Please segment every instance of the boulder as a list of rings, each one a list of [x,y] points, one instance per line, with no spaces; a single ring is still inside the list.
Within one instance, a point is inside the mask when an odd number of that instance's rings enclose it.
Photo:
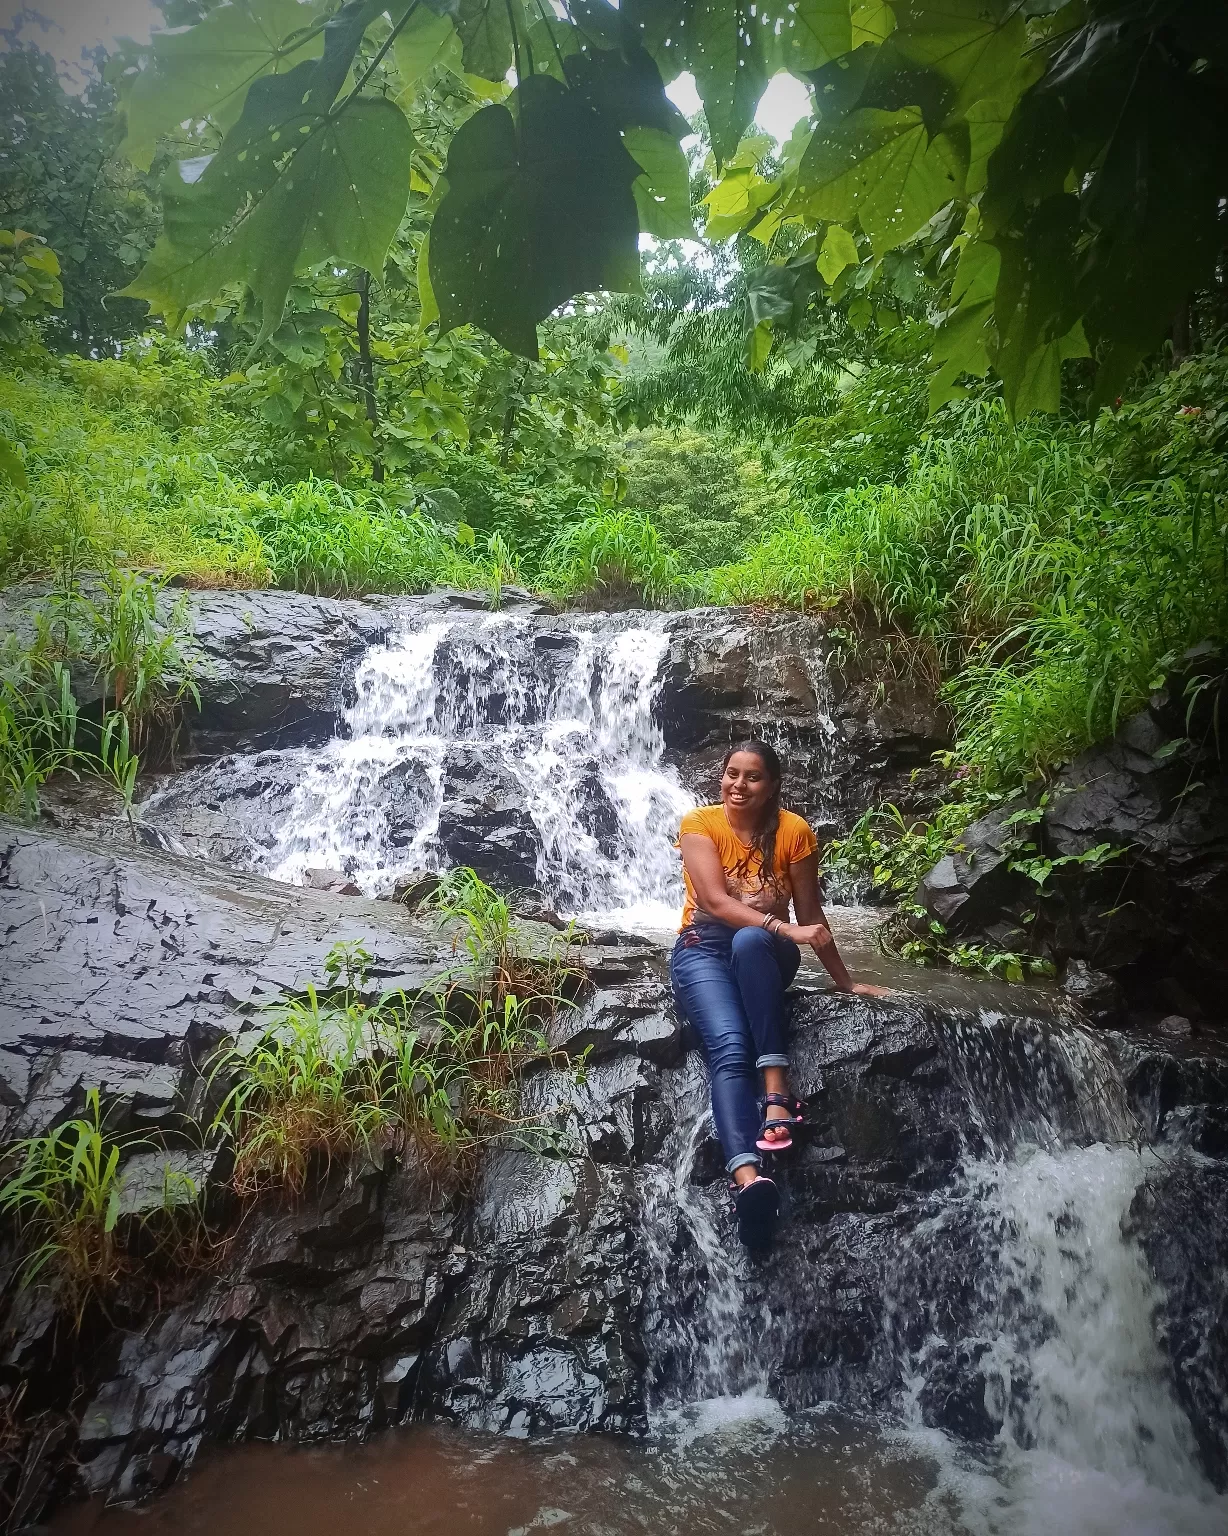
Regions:
[[[328,891],[338,895],[362,895],[360,887],[341,871],[327,868],[309,867],[303,871],[302,884],[310,889]]]
[[[0,1111],[13,1135],[39,1131],[81,1108],[87,1087],[98,1086],[131,1126],[165,1125],[177,1116],[181,1081],[187,1057],[240,1026],[287,989],[298,990],[323,974],[324,959],[334,942],[361,939],[373,953],[372,986],[420,988],[450,963],[440,936],[393,905],[292,887],[128,842],[102,841],[0,821],[0,1041],[4,1064]]]
[[[1103,1026],[1112,1026],[1122,1021],[1125,1007],[1125,996],[1120,984],[1106,972],[1095,970],[1083,960],[1077,958],[1070,961],[1062,981],[1062,992],[1090,1021]]]
[[[1193,1019],[1225,1019],[1228,982],[1228,762],[1219,755],[1211,726],[1197,742],[1189,737],[1183,712],[1175,723],[1168,699],[1160,697],[1126,723],[1112,742],[1083,753],[1057,775],[1039,820],[1019,828],[1052,867],[1043,886],[1011,868],[1005,821],[1015,807],[999,807],[964,831],[960,849],[940,861],[921,882],[917,899],[951,934],[1005,948],[1029,948],[1070,969],[1067,991],[1091,1017],[1116,1022],[1123,1000],[1097,974],[1124,988],[1124,998],[1134,1013],[1153,1022],[1175,1013]]]
[[[966,829],[955,852],[945,856],[922,880],[916,900],[953,935],[965,934],[998,919],[1004,908],[1027,893],[1026,879],[1010,869],[1012,847],[1019,835],[1010,818],[1023,807],[1017,802],[998,807]]]

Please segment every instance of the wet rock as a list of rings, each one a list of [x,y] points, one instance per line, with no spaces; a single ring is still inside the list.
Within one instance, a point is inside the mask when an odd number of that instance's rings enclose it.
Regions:
[[[1189,1416],[1207,1474],[1221,1491],[1228,1488],[1228,1306],[1228,1164],[1182,1156],[1147,1179],[1131,1206],[1129,1235],[1139,1241],[1159,1284],[1159,1340],[1171,1364],[1177,1397]]]
[[[938,784],[931,756],[949,741],[949,724],[933,693],[908,672],[893,665],[888,649],[868,631],[857,649],[850,650],[818,616],[757,613],[747,609],[700,609],[673,616],[668,622],[670,641],[659,705],[666,743],[690,787],[702,798],[715,799],[721,758],[732,742],[745,737],[763,736],[777,745],[787,769],[789,802],[823,832],[846,829],[868,805],[890,801],[910,813],[931,807]]]
[[[29,1134],[80,1110],[88,1087],[100,1087],[116,1127],[174,1126],[186,1058],[244,1023],[261,1006],[320,977],[328,950],[339,940],[362,940],[374,956],[372,985],[422,987],[448,964],[440,936],[395,907],[281,885],[134,844],[95,842],[57,832],[0,823],[0,1110],[13,1134]]]
[[[1062,982],[1062,992],[1090,1021],[1103,1026],[1111,1026],[1123,1019],[1125,1007],[1125,995],[1119,983],[1107,973],[1093,969],[1083,960],[1077,958],[1070,961]]]
[[[540,839],[525,806],[522,786],[502,773],[489,755],[476,748],[450,751],[445,769],[444,791],[436,838],[446,864],[470,866],[485,880],[504,890],[531,887],[536,883]]]
[[[411,872],[396,882],[391,893],[390,899],[413,911],[439,888],[441,877],[437,871],[420,870]]]
[[[1015,803],[998,807],[988,815],[973,823],[961,837],[959,850],[943,858],[923,879],[916,897],[932,919],[937,920],[953,934],[964,934],[992,921],[1009,901],[1026,893],[1025,878],[1009,869],[1012,842],[1019,834],[1009,820],[1023,806]]]
[[[140,1216],[174,1207],[199,1203],[203,1205],[219,1172],[228,1162],[221,1149],[217,1147],[209,1149],[175,1148],[139,1152],[125,1160],[121,1166],[118,1211],[119,1216]]]
[[[1162,1018],[1158,1026],[1161,1033],[1170,1037],[1183,1038],[1190,1036],[1194,1030],[1190,1019],[1181,1015],[1174,1014]]]
[[[338,895],[362,895],[361,888],[340,871],[324,868],[309,867],[303,871],[302,884],[310,889],[328,891]]]
[[[923,880],[918,895],[928,912],[959,936],[993,942],[1009,931],[1060,965],[1075,961],[1118,982],[1135,1012],[1224,1020],[1228,982],[1228,818],[1228,763],[1218,755],[1209,720],[1205,736],[1192,738],[1184,714],[1172,704],[1182,691],[1178,685],[1125,723],[1113,741],[1084,753],[1060,772],[1039,821],[1019,829],[1052,867],[1042,888],[1009,866],[1004,819],[1010,808],[999,808],[967,829],[961,841],[965,850],[944,858]],[[1103,1017],[1119,1020],[1120,1011],[1106,992]]]

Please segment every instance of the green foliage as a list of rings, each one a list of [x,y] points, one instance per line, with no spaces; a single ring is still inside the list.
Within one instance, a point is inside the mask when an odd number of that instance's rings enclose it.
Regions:
[[[826,881],[859,896],[867,885],[871,893],[890,900],[913,894],[922,877],[955,846],[962,831],[998,797],[981,795],[952,798],[940,807],[933,823],[907,817],[892,803],[864,811],[844,838],[830,840],[823,853],[823,871]]]
[[[480,879],[471,868],[460,866],[447,872],[432,891],[420,902],[418,911],[434,914],[441,924],[452,931],[454,950],[464,952],[467,982],[478,998],[491,998],[498,1007],[509,994],[529,1004],[544,998],[549,1012],[561,999],[561,995],[580,977],[570,957],[576,933],[570,928],[544,952],[526,948],[509,900]]]
[[[130,812],[141,761],[137,748],[154,756],[172,754],[179,715],[186,699],[200,705],[189,648],[190,628],[184,598],[159,610],[160,585],[126,571],[106,571],[98,598],[80,592],[76,566],[64,559],[57,570],[57,585],[36,613],[33,643],[23,644],[15,632],[6,636],[0,654],[0,811],[33,819],[39,812],[39,788],[58,771],[91,773],[111,783]],[[92,668],[101,691],[101,724],[87,733],[79,732],[79,713],[69,673],[73,663]]]
[[[102,691],[104,713],[109,701],[122,720],[122,737],[116,737],[112,753],[103,752],[104,761],[114,762],[117,755],[127,764],[130,743],[139,748],[154,734],[168,732],[185,700],[189,699],[199,708],[200,696],[187,646],[191,631],[186,596],[181,595],[172,606],[162,600],[163,586],[129,571],[115,570],[104,574],[100,600],[85,602],[90,632],[85,655],[93,662]]]
[[[929,0],[570,0],[559,13],[520,0],[351,0],[330,16],[326,6],[243,0],[134,59],[126,78],[131,153],[146,161],[161,134],[181,137],[185,111],[196,115],[199,153],[169,165],[163,177],[165,231],[143,275],[129,289],[176,318],[232,282],[247,282],[262,302],[261,335],[281,324],[282,305],[294,276],[322,260],[378,271],[414,189],[433,222],[421,311],[445,327],[473,320],[535,357],[537,323],[567,297],[594,287],[638,287],[637,232],[686,229],[678,144],[685,127],[664,96],[662,82],[689,70],[696,79],[718,167],[726,173],[710,196],[709,235],[751,230],[766,248],[786,236],[771,271],[747,295],[751,362],[760,366],[772,350],[772,330],[793,325],[812,292],[843,306],[852,323],[895,304],[901,253],[935,282],[942,317],[932,402],[935,406],[994,366],[1012,412],[1057,408],[1063,360],[1095,352],[1102,400],[1154,349],[1191,290],[1209,281],[1223,242],[1226,37],[1198,0],[1090,0],[1073,14],[1056,0],[1031,6]],[[790,144],[779,165],[741,163],[743,136],[770,75],[780,67],[813,85],[819,114]],[[447,75],[468,72],[471,95],[499,98],[456,124],[444,177],[416,158],[407,114]],[[813,232],[814,248],[800,254],[795,236]]]
[[[24,340],[24,322],[35,320],[61,305],[63,298],[59,262],[53,250],[39,238],[24,230],[0,229],[0,346],[12,350]]]
[[[389,510],[383,502],[368,493],[347,491],[329,482],[310,479],[281,493],[269,489],[249,494],[247,500],[251,521],[276,586],[333,595],[375,591],[416,592],[453,577],[461,586],[474,581],[476,561],[466,560],[463,548],[449,541],[437,525],[418,513]]]
[[[564,530],[548,546],[538,579],[541,586],[563,599],[598,608],[620,608],[658,605],[681,587],[678,557],[666,547],[653,522],[646,516],[621,507],[596,509]]]
[[[951,940],[943,924],[928,917],[924,908],[907,904],[876,929],[875,939],[884,953],[920,966],[940,965],[996,978],[1011,983],[1020,983],[1029,978],[1052,977],[1055,972],[1051,961],[1023,952],[999,949],[984,944]]]
[[[1228,520],[1223,492],[1225,359],[1219,352],[1185,364],[1117,417],[1105,412],[1093,426],[1011,424],[1000,403],[967,403],[947,427],[921,440],[898,484],[863,485],[785,509],[741,562],[709,573],[706,590],[717,600],[863,605],[930,644],[944,672],[958,727],[957,761],[981,772],[987,785],[1012,785],[1064,759],[1112,729],[1115,721],[1145,698],[1156,676],[1187,646],[1228,630]]]
[[[0,60],[0,225],[33,232],[55,252],[62,268],[63,309],[47,317],[42,332],[52,346],[88,354],[110,353],[122,338],[132,335],[143,323],[142,306],[113,296],[130,279],[156,237],[160,217],[146,177],[115,152],[121,131],[114,112],[114,90],[93,74],[79,95],[65,90],[52,54],[10,39]]]
[[[666,545],[677,554],[682,570],[702,570],[727,562],[755,532],[757,520],[770,514],[779,499],[767,482],[760,456],[731,434],[715,438],[684,427],[673,430],[650,428],[631,434],[624,442],[625,506],[648,516]]]
[[[996,370],[1013,414],[1059,408],[1062,361],[1094,354],[1098,364],[1097,399],[1105,403],[1121,390],[1137,361],[1157,349],[1192,290],[1211,284],[1223,239],[1224,162],[1216,148],[1227,128],[1228,35],[1197,0],[1140,5],[1131,0],[1091,0],[1082,7],[986,5],[977,0],[898,0],[874,9],[886,25],[857,36],[865,7],[829,6],[855,18],[842,55],[808,71],[819,109],[787,163],[746,198],[736,157],[712,196],[727,213],[720,234],[747,229],[767,237],[784,227],[822,231],[821,298],[848,310],[892,302],[898,253],[911,256],[933,284],[939,322],[930,402],[933,409],[964,391],[961,380]]]
[[[40,788],[53,774],[76,763],[77,706],[67,668],[40,649],[28,650],[19,646],[16,635],[7,635],[0,650],[0,813],[32,820],[38,813]]]
[[[85,1114],[56,1127],[45,1134],[12,1143],[5,1149],[5,1164],[13,1171],[0,1189],[0,1213],[15,1225],[20,1249],[19,1287],[44,1286],[79,1327],[92,1304],[106,1305],[135,1271],[138,1251],[143,1264],[173,1255],[200,1220],[198,1193],[191,1182],[166,1171],[160,1208],[133,1215],[122,1214],[123,1172],[121,1156],[154,1146],[147,1138],[114,1136],[107,1130],[97,1087],[86,1091]]]

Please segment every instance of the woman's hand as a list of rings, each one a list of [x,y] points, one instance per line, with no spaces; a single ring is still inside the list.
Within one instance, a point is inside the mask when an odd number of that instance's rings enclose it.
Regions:
[[[781,924],[776,931],[800,945],[809,945],[817,951],[832,945],[834,941],[829,927],[823,922],[807,924]]]
[[[847,989],[842,989],[854,995],[875,998],[884,998],[893,995],[892,988],[866,983],[851,983]]]

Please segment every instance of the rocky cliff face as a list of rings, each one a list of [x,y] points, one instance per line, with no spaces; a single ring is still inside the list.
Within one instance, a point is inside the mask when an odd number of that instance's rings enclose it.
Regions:
[[[918,898],[955,936],[985,938],[1001,947],[1038,950],[1069,970],[1072,994],[1094,1018],[1113,1023],[1131,1014],[1139,1025],[1171,1018],[1192,1025],[1228,1022],[1228,764],[1216,725],[1223,694],[1209,688],[1187,705],[1180,680],[1123,725],[1114,740],[1082,754],[1058,773],[1034,824],[1011,824],[1024,802],[1003,806],[970,827],[962,838],[963,850],[945,858],[923,881]],[[1039,858],[1049,862],[1042,887],[1015,865]]]
[[[591,1051],[584,1085],[556,1067],[529,1073],[523,1104],[560,1130],[561,1155],[548,1158],[508,1149],[489,1157],[469,1200],[445,1194],[419,1166],[383,1153],[329,1170],[295,1203],[269,1196],[246,1215],[221,1265],[178,1302],[94,1339],[74,1357],[88,1388],[74,1443],[85,1486],[133,1498],[165,1484],[207,1438],[352,1436],[419,1414],[505,1431],[643,1428],[650,1406],[704,1385],[705,1310],[733,1288],[747,1338],[727,1318],[719,1349],[767,1371],[773,1393],[793,1407],[833,1398],[868,1409],[888,1409],[923,1359],[923,1419],[972,1439],[993,1436],[1007,1410],[987,1389],[977,1275],[997,1283],[990,1229],[977,1216],[963,1168],[1020,1137],[1061,1134],[1075,1145],[1119,1134],[1125,1123],[1171,1147],[1174,1160],[1136,1202],[1135,1222],[1175,1276],[1187,1251],[1199,1277],[1168,1288],[1165,1317],[1180,1398],[1197,1428],[1207,1467],[1223,1480],[1228,1437],[1224,1270],[1203,1262],[1223,1245],[1213,1217],[1224,1165],[1186,1152],[1220,1155],[1228,1070],[1208,1046],[1160,1049],[1118,1036],[1108,1052],[1064,1023],[936,1008],[906,997],[877,1003],[806,991],[793,999],[794,1079],[812,1129],[782,1170],[788,1219],[773,1263],[751,1268],[736,1251],[718,1151],[705,1129],[706,1076],[670,1006],[660,951],[613,935],[585,949],[592,991],[558,1028],[559,1048]],[[376,955],[375,984],[419,984],[440,960],[438,937],[388,904],[293,889],[142,848],[6,827],[0,837],[6,1094],[10,1130],[40,1128],[79,1105],[85,1085],[102,1083],[136,1125],[156,1124],[175,1140],[202,1049],[277,990],[303,986],[335,939],[361,936]],[[35,1409],[64,1389],[70,1361],[49,1316],[27,1299],[12,1318],[3,1371],[31,1382]],[[1176,1208],[1184,1246],[1169,1250]]]

